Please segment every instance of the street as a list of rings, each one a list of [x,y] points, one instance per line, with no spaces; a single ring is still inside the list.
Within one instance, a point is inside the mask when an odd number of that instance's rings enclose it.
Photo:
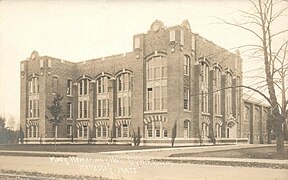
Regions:
[[[126,154],[124,155],[119,154],[109,155],[99,153],[97,154],[82,154],[76,157],[35,157],[13,156],[0,156],[0,169],[9,170],[36,172],[55,174],[76,175],[84,175],[99,176],[119,179],[123,178],[124,179],[203,179],[207,180],[211,179],[215,180],[234,179],[250,179],[273,180],[288,179],[288,169],[276,169],[254,168],[241,167],[221,166],[201,165],[180,163],[158,162],[151,162],[147,156],[146,157],[133,154],[130,156]]]

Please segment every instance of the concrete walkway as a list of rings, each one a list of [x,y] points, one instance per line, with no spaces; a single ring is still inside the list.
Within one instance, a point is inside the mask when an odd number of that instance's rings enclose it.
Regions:
[[[193,153],[213,151],[239,149],[246,148],[276,146],[274,145],[231,145],[229,146],[213,146],[191,147],[184,147],[141,150],[121,151],[94,153],[51,152],[19,151],[13,151],[14,154],[20,153],[31,154],[31,156],[20,156],[0,155],[0,169],[7,170],[38,172],[49,174],[74,175],[82,176],[86,175],[91,176],[99,176],[112,178],[133,180],[138,179],[153,179],[157,180],[162,179],[209,179],[224,180],[237,179],[241,180],[246,179],[253,179],[270,180],[275,179],[280,180],[284,180],[288,179],[288,169],[274,169],[274,166],[280,166],[288,162],[288,160],[247,159],[233,158],[192,157],[169,157],[169,155],[177,153]],[[264,168],[245,166],[232,166],[222,165],[224,161],[244,163],[249,162],[254,163],[256,162],[270,164],[269,168]],[[184,160],[213,161],[221,162],[220,163],[211,165],[204,163],[185,163]],[[45,157],[34,157],[35,153],[45,154]],[[64,157],[54,158],[53,155],[66,155]],[[158,163],[150,160],[161,159]],[[177,163],[168,160],[177,160]],[[12,152],[2,150],[0,152]],[[73,155],[78,157],[68,157]]]
[[[131,158],[138,159],[149,160],[153,159],[176,160],[201,160],[219,161],[242,162],[251,162],[281,164],[288,164],[288,160],[264,159],[258,159],[236,158],[231,158],[209,157],[168,157],[172,154],[185,153],[194,153],[209,152],[227,150],[227,151],[236,149],[240,149],[262,147],[274,147],[276,144],[264,144],[260,145],[250,144],[240,144],[238,145],[212,146],[182,147],[177,147],[171,148],[171,147],[155,149],[132,150],[118,151],[105,152],[91,153],[85,153],[81,152],[77,153],[73,152],[56,152],[34,151],[18,151],[0,150],[0,153],[5,152],[19,154],[23,153],[24,154],[43,154],[48,156],[59,155],[72,156],[93,158],[94,157],[112,157],[114,156],[121,159]]]

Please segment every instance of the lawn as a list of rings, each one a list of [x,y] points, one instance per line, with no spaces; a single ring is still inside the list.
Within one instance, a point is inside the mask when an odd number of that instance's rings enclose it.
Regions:
[[[288,148],[286,145],[285,150],[285,155],[279,156],[276,152],[276,147],[270,147],[272,146],[268,147],[264,147],[246,148],[242,149],[222,150],[210,152],[192,153],[189,153],[171,154],[170,157],[212,157],[231,158],[242,158],[261,159],[288,159]]]
[[[150,149],[163,148],[165,147],[157,146],[159,147],[153,146],[154,147],[141,146],[121,145],[105,145],[85,144],[67,144],[65,145],[56,145],[56,152],[77,152],[94,153],[101,152],[120,151],[131,150]],[[38,151],[55,152],[55,145],[53,144],[47,144],[43,145],[35,144],[15,144],[13,145],[0,145],[0,150],[17,151]]]

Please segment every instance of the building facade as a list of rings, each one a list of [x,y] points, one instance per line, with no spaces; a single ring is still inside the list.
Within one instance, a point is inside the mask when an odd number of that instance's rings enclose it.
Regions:
[[[47,56],[40,56],[35,50],[29,58],[21,62],[21,128],[25,135],[24,143],[45,143],[54,142],[55,135],[58,143],[131,143],[132,136],[136,133],[141,135],[141,145],[171,145],[173,127],[176,135],[175,145],[190,145],[201,142],[208,143],[215,137],[217,143],[248,142],[247,136],[243,130],[244,110],[242,94],[242,88],[226,88],[236,85],[242,85],[242,61],[239,52],[232,53],[224,49],[191,31],[188,21],[183,21],[181,25],[166,28],[161,21],[156,20],[151,26],[147,33],[133,35],[133,52],[74,63]],[[56,93],[63,96],[62,104],[65,117],[56,128],[46,119],[52,115],[47,108],[52,102]]]
[[[266,104],[246,94],[243,95],[244,106],[244,110],[243,131],[243,137],[247,137],[249,141],[250,144],[254,144],[257,143],[262,144],[271,142],[271,137],[270,137],[272,129],[272,125],[269,120],[270,114],[270,109],[269,105]]]

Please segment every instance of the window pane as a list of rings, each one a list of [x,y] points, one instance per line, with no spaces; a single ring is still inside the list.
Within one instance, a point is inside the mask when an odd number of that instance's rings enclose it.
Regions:
[[[79,95],[83,95],[83,84],[81,80],[79,84],[78,82],[79,91]]]
[[[104,130],[102,132],[103,138],[106,138],[106,132],[107,134],[106,127],[107,126],[102,126],[102,130]]]
[[[160,129],[156,129],[156,137],[160,137]]]
[[[122,107],[121,98],[118,98],[118,116],[121,116],[122,114]]]
[[[97,104],[98,110],[98,117],[101,117],[101,100],[98,100],[98,106]]]
[[[128,137],[128,125],[123,125],[123,137]]]
[[[72,95],[72,80],[67,80],[67,95]]]
[[[33,137],[36,138],[37,136],[37,127],[35,126],[33,126]]]
[[[88,136],[88,127],[87,126],[83,126],[83,136],[84,138]]]
[[[121,126],[117,128],[118,132],[117,133],[117,137],[122,137],[121,130]]]
[[[106,117],[106,99],[103,99],[102,102],[102,107],[103,105],[102,110],[102,116],[105,117]]]
[[[57,77],[53,77],[52,82],[52,91],[55,93],[59,92],[58,91],[58,78]],[[35,88],[35,87],[34,85],[33,88],[33,92]]]
[[[71,135],[72,134],[72,130],[71,132],[72,129],[72,126],[71,125],[67,125],[67,135]]]
[[[101,79],[100,77],[97,81],[97,88],[98,86],[97,90],[98,88],[98,93],[101,93]]]
[[[79,105],[79,118],[82,118],[82,113],[83,107],[82,106],[82,102],[80,102]]]
[[[102,132],[101,131],[101,126],[100,126],[98,127],[97,128],[97,137],[101,137]]]
[[[153,105],[152,101],[153,103],[153,93],[152,88],[148,88],[148,110],[152,110],[153,109],[152,105]]]
[[[87,79],[82,80],[84,81],[84,94],[87,94],[87,87],[88,89]]]
[[[88,105],[87,101],[84,101],[84,118],[87,118],[88,114],[88,110],[86,109],[88,109]]]
[[[163,131],[163,137],[168,137],[168,132],[165,128]]]
[[[82,137],[82,127],[80,127],[78,128],[79,136],[80,137]]]

